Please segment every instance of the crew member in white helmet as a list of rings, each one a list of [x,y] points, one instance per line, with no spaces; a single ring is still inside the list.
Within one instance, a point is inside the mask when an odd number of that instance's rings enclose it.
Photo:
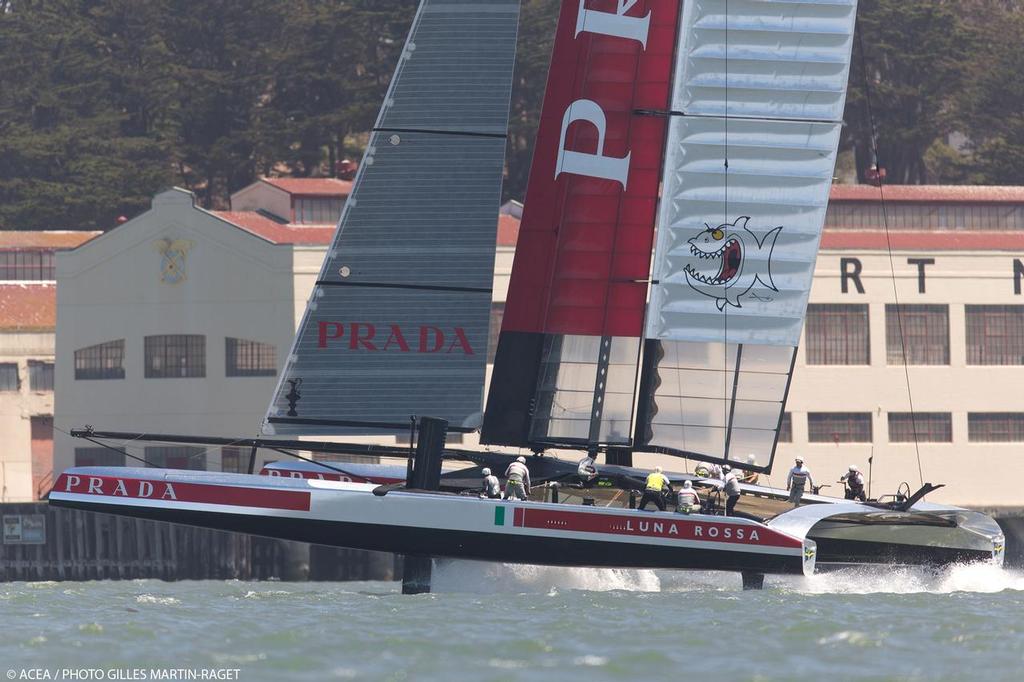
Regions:
[[[677,495],[677,513],[689,514],[700,509],[701,503],[698,493],[693,488],[690,480],[684,481],[681,489]]]
[[[727,497],[726,506],[726,516],[732,516],[736,504],[740,496],[739,480],[735,472],[733,472],[731,466],[727,464],[722,466],[724,478],[724,491]]]
[[[581,483],[585,485],[597,477],[598,473],[596,462],[597,452],[593,450],[587,452],[587,455],[578,462],[577,474]]]
[[[741,478],[741,482],[746,484],[755,485],[759,482],[759,473],[755,471],[746,471]],[[757,462],[756,454],[749,454],[747,458],[747,464],[750,466],[756,466]]]
[[[522,500],[526,500],[530,492],[530,482],[529,471],[525,463],[525,457],[519,456],[516,460],[509,465],[505,473],[506,482],[504,496],[507,500],[514,498]]]
[[[795,465],[789,472],[787,479],[787,488],[789,491],[789,496],[788,501],[795,506],[799,506],[805,487],[809,484],[813,491],[813,481],[809,470],[804,465],[804,461],[802,457],[795,457]]]
[[[845,483],[845,499],[866,501],[865,486],[864,478],[856,464],[850,465],[846,474],[841,477],[840,482]]]
[[[493,499],[501,499],[501,494],[500,483],[497,477],[493,475],[489,468],[484,468],[481,473],[483,477],[481,497]]]

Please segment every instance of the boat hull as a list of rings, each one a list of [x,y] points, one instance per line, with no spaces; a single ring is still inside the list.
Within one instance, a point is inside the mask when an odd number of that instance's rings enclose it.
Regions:
[[[751,520],[542,503],[505,501],[431,492],[397,491],[375,496],[372,485],[277,477],[97,467],[69,470],[60,476],[49,498],[54,505],[335,546],[429,556],[564,566],[722,570],[761,573],[806,574],[813,572],[815,557],[814,541],[794,537]]]

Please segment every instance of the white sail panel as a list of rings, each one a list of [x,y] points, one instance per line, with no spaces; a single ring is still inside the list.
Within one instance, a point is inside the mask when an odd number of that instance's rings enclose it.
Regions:
[[[794,345],[798,342],[834,168],[840,124],[778,121],[675,117],[671,123],[653,273],[653,284],[647,320],[647,338]],[[723,165],[728,152],[729,170]]]
[[[732,117],[785,118],[838,121],[843,113],[856,14],[856,0],[816,1],[773,0],[694,0],[684,4],[681,32],[681,44],[677,54],[673,110],[692,115],[727,115]]]
[[[684,5],[676,67],[646,330],[644,361],[635,432],[637,447],[692,453],[704,458],[743,461],[751,454],[770,468],[801,331],[836,160],[855,24],[856,0],[695,0]]]

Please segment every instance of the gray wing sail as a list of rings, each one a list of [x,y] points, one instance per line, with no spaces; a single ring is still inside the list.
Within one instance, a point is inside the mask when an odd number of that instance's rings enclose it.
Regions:
[[[359,170],[264,423],[264,432],[274,434],[392,434],[408,428],[410,416],[432,416],[447,419],[453,429],[471,429],[479,423],[484,382],[496,232],[519,8],[518,0],[422,0]]]

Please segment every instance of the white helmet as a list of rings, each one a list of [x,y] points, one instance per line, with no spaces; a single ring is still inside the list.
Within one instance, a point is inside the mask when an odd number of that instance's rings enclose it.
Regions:
[[[857,465],[852,463],[849,467],[849,471],[852,472],[856,472],[859,470]]]
[[[722,469],[723,473],[727,473],[731,471],[732,467],[730,465],[726,464],[722,466]]]
[[[804,461],[803,458],[798,456],[798,457],[795,458],[795,462],[798,464],[803,464]]]
[[[692,488],[692,484],[691,481],[687,480],[683,482],[683,487],[688,489]]]
[[[747,458],[747,462],[750,464],[755,464],[757,460],[756,455],[754,454],[749,454]]]
[[[515,460],[519,463],[525,464],[526,460],[524,456],[520,456]]]
[[[662,467],[660,466],[656,466],[654,470],[657,473],[661,473],[662,471]]]
[[[491,469],[484,467],[481,472],[483,476],[487,476],[491,475]]]

